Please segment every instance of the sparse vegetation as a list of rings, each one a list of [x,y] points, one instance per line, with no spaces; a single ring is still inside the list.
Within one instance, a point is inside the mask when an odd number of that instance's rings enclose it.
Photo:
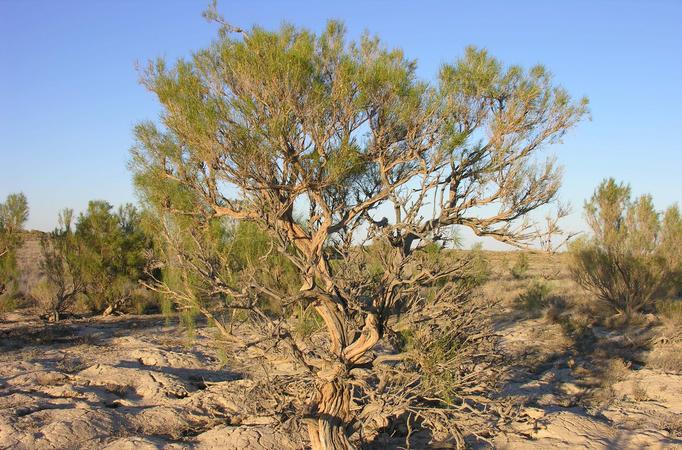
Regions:
[[[41,269],[45,277],[34,289],[32,294],[43,312],[53,321],[59,321],[61,316],[84,290],[84,284],[82,274],[83,269],[81,256],[83,247],[74,235],[72,228],[73,210],[65,209],[59,213],[59,227],[48,235],[44,236],[41,241],[42,253]]]
[[[529,264],[527,255],[523,252],[519,252],[516,258],[514,263],[510,269],[510,273],[514,279],[522,279],[526,277],[529,268]]]
[[[456,61],[443,63],[434,77],[422,78],[415,61],[367,33],[351,41],[342,22],[330,21],[319,33],[287,24],[275,30],[232,27],[217,13],[215,1],[204,15],[220,27],[215,42],[173,63],[154,59],[140,70],[140,82],[160,101],[160,119],[135,125],[129,164],[139,203],[115,207],[105,200],[92,200],[80,214],[64,208],[52,233],[24,230],[30,209],[24,193],[9,194],[0,206],[0,447],[50,448],[219,447],[342,450],[385,448],[512,448],[593,447],[654,448],[682,444],[682,273],[682,216],[676,204],[660,212],[650,195],[633,196],[629,185],[606,178],[583,206],[589,233],[582,235],[559,227],[571,209],[558,199],[562,170],[547,151],[589,114],[587,99],[573,100],[544,67],[506,66],[483,49],[468,47]],[[510,247],[505,251],[484,250],[482,242],[493,242]]]
[[[647,401],[651,400],[651,399],[645,387],[636,379],[632,384],[632,398],[636,401]]]
[[[610,305],[613,309],[629,318],[641,311],[647,312],[652,310],[656,299],[666,295],[678,284],[682,267],[682,217],[677,206],[669,207],[663,215],[655,210],[651,196],[645,195],[631,201],[630,187],[609,178],[601,184],[585,207],[586,219],[593,233],[592,237],[575,240],[570,248],[573,256],[572,272],[577,282],[599,299]]]

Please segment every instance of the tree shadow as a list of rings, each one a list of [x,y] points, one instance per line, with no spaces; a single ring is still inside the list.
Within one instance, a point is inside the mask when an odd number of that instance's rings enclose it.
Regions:
[[[136,369],[155,372],[173,376],[187,381],[192,385],[200,389],[206,389],[207,383],[216,383],[242,380],[245,376],[241,373],[220,369],[219,370],[209,369],[186,368],[155,365],[144,364],[140,359],[136,360],[131,360],[121,361],[116,367]]]
[[[122,329],[129,331],[174,325],[178,325],[178,318],[174,317],[167,318],[159,315],[151,316],[123,316],[115,318],[108,318],[94,317],[83,319],[68,319],[62,322],[53,323],[45,322],[19,323],[14,326],[8,323],[0,332],[0,347],[4,350],[16,350],[29,346],[58,346],[62,348],[84,344],[97,345],[105,345],[107,341],[115,336],[115,332]]]

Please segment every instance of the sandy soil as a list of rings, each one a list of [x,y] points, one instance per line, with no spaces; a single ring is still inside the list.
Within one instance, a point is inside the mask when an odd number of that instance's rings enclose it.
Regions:
[[[655,449],[682,448],[682,427],[682,376],[643,368],[638,370],[624,369],[617,383],[607,377],[614,376],[608,369],[600,366],[600,361],[577,353],[563,334],[559,325],[547,323],[544,319],[529,319],[506,324],[502,329],[505,347],[518,363],[513,375],[502,394],[520,396],[524,401],[526,414],[530,420],[513,424],[514,431],[500,436],[495,441],[497,448],[512,449],[545,449],[554,448],[577,449]]]
[[[14,321],[0,325],[2,352],[0,359],[0,448],[27,449],[177,449],[186,448],[209,449],[256,449],[295,448],[289,439],[268,427],[267,420],[241,414],[252,383],[247,375],[222,367],[209,329],[200,328],[191,343],[175,325],[166,325],[164,318],[143,316],[66,323],[58,325],[45,325],[12,317]]]
[[[284,449],[300,447],[298,437],[289,437],[274,428],[266,415],[246,414],[244,406],[258,393],[252,391],[254,374],[222,356],[210,328],[199,327],[190,341],[183,330],[158,316],[141,316],[71,321],[53,326],[11,313],[0,324],[0,448],[25,449]],[[596,379],[594,362],[573,354],[558,325],[550,324],[543,319],[527,319],[499,324],[505,348],[517,365],[503,393],[525,399],[524,415],[494,442],[497,448],[518,449],[577,448],[599,449],[624,448],[682,448],[679,436],[682,413],[682,376],[645,369],[628,371],[623,378],[609,386],[608,401],[591,408],[589,399],[605,391],[603,380]]]

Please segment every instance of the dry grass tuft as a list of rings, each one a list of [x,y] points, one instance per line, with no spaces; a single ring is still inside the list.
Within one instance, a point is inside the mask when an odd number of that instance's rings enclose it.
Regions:
[[[653,341],[652,349],[647,359],[647,363],[650,367],[673,373],[682,373],[682,301],[676,300],[667,300],[669,301],[660,302],[657,306],[661,323],[656,336]]]
[[[675,414],[670,414],[662,417],[659,421],[658,428],[665,431],[669,433],[670,437],[676,439],[682,439],[682,416]]]

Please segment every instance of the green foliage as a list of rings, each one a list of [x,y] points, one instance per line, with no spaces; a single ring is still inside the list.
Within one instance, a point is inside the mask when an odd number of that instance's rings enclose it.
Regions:
[[[130,204],[123,205],[114,213],[113,206],[103,201],[90,201],[86,212],[80,215],[76,223],[75,238],[79,241],[82,251],[80,256],[85,293],[96,311],[101,311],[108,307],[119,308],[126,302],[131,300],[140,280],[143,276],[146,262],[145,253],[151,246],[150,238],[144,233],[141,224],[141,215],[137,209]]]
[[[397,334],[397,347],[400,352],[404,352],[414,350],[415,338],[415,334],[413,330],[409,329],[402,329]]]
[[[481,243],[476,243],[471,249],[468,256],[471,260],[470,270],[468,276],[474,286],[481,286],[490,278],[491,272],[490,262],[483,251]]]
[[[529,267],[528,257],[524,252],[519,252],[513,265],[510,269],[510,272],[513,278],[518,280],[526,278]]]
[[[8,195],[4,203],[0,203],[0,229],[3,234],[11,235],[22,230],[25,223],[28,220],[29,210],[27,199],[23,193],[17,193]]]
[[[523,293],[518,296],[516,300],[517,304],[524,310],[531,313],[538,314],[540,310],[544,308],[548,305],[549,297],[551,290],[550,286],[546,283],[540,280],[533,280]]]
[[[196,335],[196,321],[199,315],[199,311],[193,308],[189,308],[182,311],[179,316],[180,318],[180,326],[186,330],[187,345],[191,345],[191,343],[194,339]]]
[[[305,308],[301,305],[299,305],[296,317],[296,323],[294,327],[294,331],[297,336],[303,339],[308,338],[316,332],[324,328],[324,322],[317,312],[312,308]]]
[[[59,227],[49,234],[41,238],[42,259],[41,264],[41,270],[45,278],[33,289],[32,295],[44,313],[49,314],[51,320],[57,321],[70,305],[74,303],[80,294],[84,292],[83,277],[83,248],[80,242],[76,237],[72,229],[73,210],[65,209],[59,215]]]
[[[577,240],[569,247],[572,257],[572,273],[577,282],[619,312],[625,313],[629,317],[636,312],[652,310],[655,299],[666,296],[679,284],[682,274],[682,217],[677,206],[669,207],[663,215],[655,210],[651,196],[644,195],[634,200],[630,199],[630,186],[616,183],[614,179],[603,180],[585,207],[587,221],[593,233],[592,237]]]
[[[298,271],[287,257],[274,248],[275,242],[257,223],[241,221],[228,230],[226,245],[224,249],[225,256],[230,263],[230,269],[234,274],[236,285],[242,280],[245,273],[249,271],[249,276],[261,285],[290,295],[295,293],[300,287],[301,283]],[[277,314],[282,313],[282,306],[272,302],[272,299],[264,299],[266,310]]]
[[[31,293],[55,320],[76,301],[87,302],[89,309],[100,312],[107,308],[110,313],[122,307],[124,303],[131,301],[136,311],[143,312],[152,307],[155,296],[139,288],[138,282],[144,275],[146,260],[145,252],[151,248],[151,240],[143,230],[141,214],[130,203],[114,211],[111,205],[103,201],[90,201],[86,211],[79,215],[74,227],[72,210],[66,209],[61,212],[59,218],[59,228],[41,240],[43,259],[41,267],[46,279]]]
[[[8,195],[4,203],[0,203],[0,307],[7,310],[12,309],[16,306],[16,296],[18,276],[19,276],[16,260],[16,252],[21,243],[21,232],[28,218],[29,210],[27,199],[23,193],[17,193]]]
[[[372,349],[402,314],[420,326],[419,349],[428,355],[411,359],[413,366],[424,369],[426,393],[411,385],[402,404],[421,403],[427,398],[457,399],[457,393],[482,384],[479,373],[471,374],[492,361],[493,340],[474,305],[466,303],[472,288],[484,281],[488,270],[480,251],[464,256],[447,249],[449,232],[456,226],[467,226],[475,232],[512,243],[526,238],[524,216],[554,200],[560,181],[560,172],[551,160],[544,164],[535,164],[535,150],[557,141],[587,113],[587,100],[573,102],[544,68],[505,67],[485,51],[471,48],[454,64],[444,64],[435,81],[418,80],[415,62],[398,49],[387,49],[378,39],[365,34],[357,42],[347,42],[343,25],[332,20],[320,34],[286,25],[272,32],[258,27],[233,35],[234,28],[225,24],[213,45],[171,65],[160,59],[149,64],[143,76],[143,84],[156,95],[162,106],[161,124],[145,122],[137,126],[131,164],[137,190],[154,215],[164,271],[156,287],[182,308],[197,308],[210,319],[231,308],[247,317],[263,342],[276,335],[287,342],[297,325],[304,336],[313,328],[302,311],[296,320],[272,320],[273,315],[289,316],[288,305],[313,306],[324,319],[328,338],[320,352],[290,352],[290,357],[316,368],[318,355],[331,356],[346,375],[338,383],[361,386],[344,410],[360,410],[375,382],[355,380],[354,365],[362,364],[368,377],[376,377]],[[332,424],[340,444],[345,430],[363,430],[350,424]],[[457,324],[440,329],[433,323],[440,317]],[[439,419],[421,407],[423,423]],[[394,214],[389,218],[377,216],[385,207]],[[320,423],[330,419],[319,409]],[[334,388],[333,397],[347,391]],[[484,210],[499,211],[489,218]]]

